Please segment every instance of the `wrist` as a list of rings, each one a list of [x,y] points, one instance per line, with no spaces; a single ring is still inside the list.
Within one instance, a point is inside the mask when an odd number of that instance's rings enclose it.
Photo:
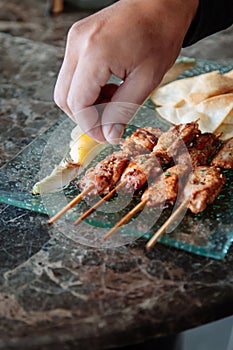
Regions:
[[[131,8],[137,10],[141,11],[142,15],[147,16],[150,20],[155,18],[155,25],[158,18],[159,18],[158,13],[160,17],[168,27],[174,23],[174,31],[177,32],[184,38],[192,22],[195,17],[199,4],[199,0],[122,0],[120,1],[128,3]]]

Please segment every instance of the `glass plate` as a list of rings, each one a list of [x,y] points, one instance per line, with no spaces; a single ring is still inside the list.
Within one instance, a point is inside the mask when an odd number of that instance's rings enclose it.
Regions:
[[[32,195],[31,191],[34,184],[52,171],[55,165],[67,154],[69,147],[70,133],[74,126],[73,122],[68,118],[64,116],[46,132],[37,138],[13,159],[4,165],[0,170],[1,187],[0,192],[0,198],[1,202],[52,216],[78,194],[78,188],[73,182],[61,192],[39,196]],[[72,224],[80,215],[93,204],[93,200],[83,200],[64,216],[55,227],[68,237],[82,244],[99,247],[111,247],[126,244],[144,235],[147,240],[154,233],[170,215],[171,209],[167,208],[160,212],[146,208],[133,220],[128,224],[122,227],[110,240],[103,243],[100,238],[111,227],[140,200],[140,193],[132,198],[119,194],[112,199],[94,213],[77,227]],[[233,240],[233,171],[225,171],[227,182],[218,198],[202,213],[195,215],[187,211],[179,225],[171,232],[160,238],[160,242],[171,246],[204,256],[223,260]],[[135,127],[152,125],[167,131],[170,125],[156,114],[155,107],[149,98],[139,110],[126,130],[125,135],[130,134]],[[197,60],[196,66],[182,74],[178,79],[215,70],[219,70],[223,73],[233,68],[233,65]],[[95,158],[94,163],[101,159],[108,153],[113,151],[115,147],[109,146]]]

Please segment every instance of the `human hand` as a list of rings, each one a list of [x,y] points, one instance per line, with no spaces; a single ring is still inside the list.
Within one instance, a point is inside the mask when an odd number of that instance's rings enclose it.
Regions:
[[[58,106],[62,109],[80,126],[83,131],[98,141],[114,143],[122,134],[125,126],[133,115],[136,106],[140,105],[159,83],[168,69],[172,66],[178,55],[182,46],[183,40],[197,9],[198,0],[185,1],[181,0],[122,0],[74,24],[69,31],[64,59],[55,87],[54,98]],[[112,74],[121,79],[123,83],[119,86],[107,83]],[[92,106],[102,102],[109,102],[101,111]]]

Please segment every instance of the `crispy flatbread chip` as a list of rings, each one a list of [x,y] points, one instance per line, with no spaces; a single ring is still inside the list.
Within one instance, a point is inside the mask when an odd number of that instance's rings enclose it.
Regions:
[[[167,100],[166,96],[166,94],[167,96],[166,87],[163,93],[163,87],[166,83],[168,85],[165,86],[170,86],[171,84],[176,83],[175,86],[178,82],[170,82],[173,80],[183,73],[183,72],[192,67],[195,66],[196,62],[195,59],[185,58],[182,57],[178,59],[177,60],[174,64],[167,72],[164,76],[158,87],[151,92],[150,97],[155,104],[160,105],[164,105],[163,103],[163,99],[165,99],[164,103],[168,102],[170,106],[173,103],[169,102],[169,97]],[[183,102],[183,95],[185,95],[189,90],[183,92],[181,91],[178,93],[180,94],[175,97],[174,98],[174,105],[176,106]],[[183,81],[183,82],[191,78],[186,78],[181,80]],[[183,86],[180,90],[184,90]],[[161,94],[161,98],[159,97]],[[178,85],[180,84],[179,82]],[[173,90],[172,88],[171,91]]]
[[[198,120],[198,123],[199,127],[202,132],[210,132],[211,119],[207,114],[197,111],[191,109],[186,111],[184,110],[182,111],[178,109],[177,111],[179,123],[187,123]]]
[[[196,106],[198,112],[200,112],[209,116],[210,118],[210,123],[209,128],[210,132],[214,132],[225,120],[233,108],[233,93],[228,93],[230,94],[226,94],[215,96],[203,101]]]
[[[182,58],[178,59],[177,60],[171,68],[167,71],[162,80],[160,84],[160,86],[162,86],[170,82],[176,78],[180,75],[186,70],[191,68],[191,67],[195,66],[196,62],[195,59],[180,57]]]
[[[167,107],[159,107],[155,110],[164,118],[173,124],[186,123],[199,119],[198,123],[200,128],[202,132],[214,132],[224,121],[228,124],[233,124],[233,93],[228,93],[230,94],[226,94],[212,97],[204,101],[197,105],[192,106],[187,103],[179,108]]]
[[[157,107],[156,110],[160,116],[169,122],[173,124],[179,124],[178,114],[177,111],[178,110],[177,108],[162,106],[164,107]]]
[[[233,125],[233,69],[225,74],[221,74],[217,71],[207,73],[191,78],[180,79],[162,87],[155,91],[152,99],[156,104],[162,106],[157,108],[157,112],[165,119],[174,124],[185,123],[193,121],[198,119],[199,126],[202,132],[212,132],[216,133],[221,131],[223,139],[229,138],[231,134],[231,129]]]
[[[179,108],[165,107],[161,107],[157,108],[157,112],[165,119],[171,123],[174,124],[178,124],[182,123],[183,124],[198,120],[199,127],[202,132],[210,132],[210,130],[211,120],[209,116],[196,110],[187,106],[185,107]]]
[[[194,84],[196,76],[191,78],[185,78],[181,80],[181,79],[170,83],[158,89],[153,93],[152,92],[151,98],[154,103],[159,106],[173,107],[177,107],[180,106],[185,103],[185,99],[187,95],[191,89]]]
[[[213,96],[221,95],[229,92],[233,91],[233,77],[230,76],[230,74],[226,75],[227,74],[223,75],[216,71],[200,75],[195,81],[194,85],[192,86],[191,90],[186,97],[186,101],[191,104],[197,104],[204,100],[205,100]]]

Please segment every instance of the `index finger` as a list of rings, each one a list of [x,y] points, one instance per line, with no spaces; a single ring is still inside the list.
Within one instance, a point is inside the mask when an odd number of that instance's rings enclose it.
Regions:
[[[111,75],[110,71],[104,64],[100,64],[97,58],[94,62],[90,59],[83,60],[85,59],[81,58],[78,63],[72,78],[71,84],[69,88],[67,99],[67,104],[71,113],[71,117],[74,121],[80,125],[81,129],[85,132],[90,131],[90,129],[98,127],[101,125],[101,119],[98,113],[94,113],[94,109],[89,107],[93,106],[100,95],[102,87],[105,86]],[[91,109],[88,111],[87,113],[87,109]]]
[[[81,109],[93,105],[99,96],[101,91],[101,88],[106,85],[107,82],[111,75],[111,73],[106,64],[96,57],[93,59],[90,55],[87,57],[81,57],[78,62],[72,78],[67,98],[67,101],[70,109],[74,115]]]

